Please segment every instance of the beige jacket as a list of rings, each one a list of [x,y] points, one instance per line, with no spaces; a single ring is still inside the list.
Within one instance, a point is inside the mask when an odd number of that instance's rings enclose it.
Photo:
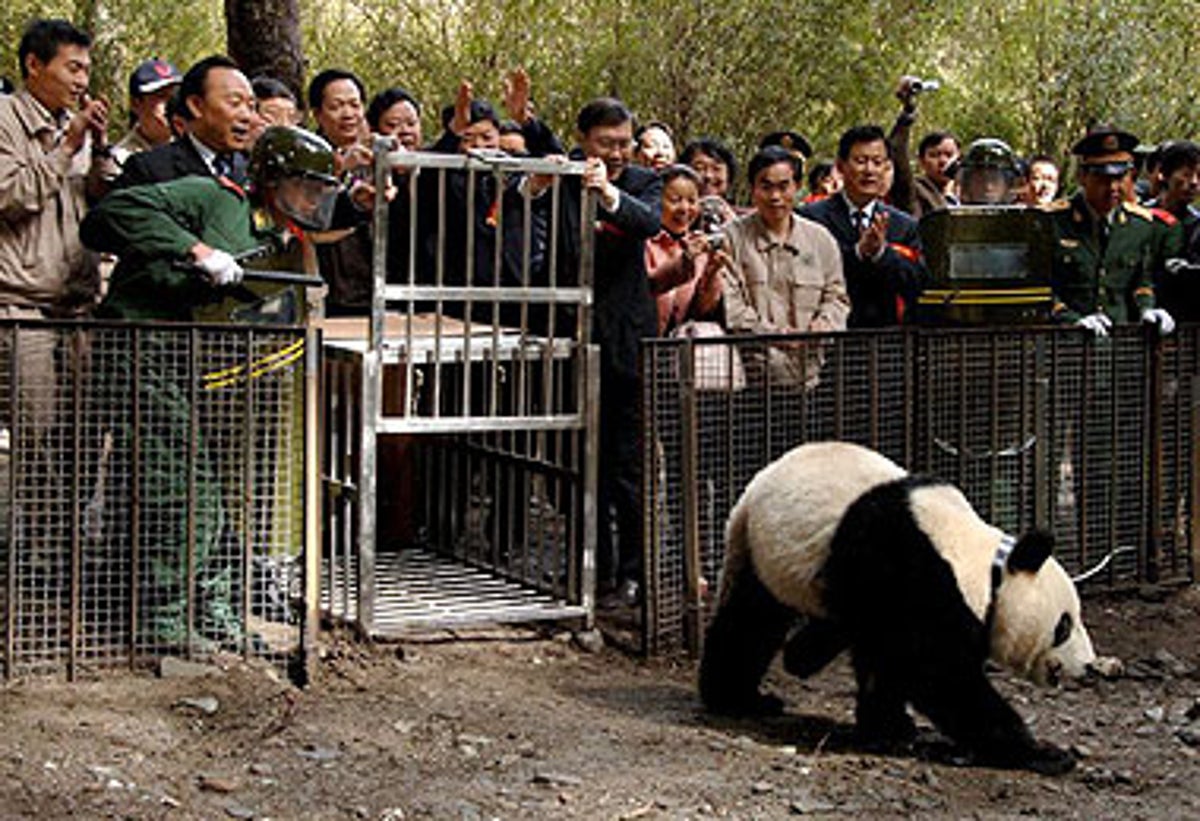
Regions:
[[[58,121],[25,90],[9,96],[0,96],[0,304],[39,307],[55,313],[76,312],[91,306],[99,289],[98,256],[84,249],[79,238],[79,226],[86,208],[85,192],[99,181],[106,162],[93,162],[89,143],[72,156],[57,146],[61,131]]]
[[[725,228],[725,244],[733,263],[733,270],[724,270],[724,302],[726,325],[730,331],[765,334],[844,330],[850,306],[842,271],[840,251],[836,241],[825,227],[793,215],[790,235],[783,243],[770,239],[757,213],[738,218]],[[772,381],[815,386],[822,359],[819,344],[800,344],[771,348],[769,360]]]

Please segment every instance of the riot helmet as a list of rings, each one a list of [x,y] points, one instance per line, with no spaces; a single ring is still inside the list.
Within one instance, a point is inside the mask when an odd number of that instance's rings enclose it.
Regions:
[[[312,132],[294,126],[272,126],[265,129],[252,148],[249,170],[255,189],[265,200],[302,227],[313,230],[326,230],[331,220],[339,187],[333,150],[327,141]]]
[[[1007,204],[1011,202],[1013,186],[1019,174],[1016,156],[1006,142],[995,138],[982,138],[971,143],[960,159],[956,173],[960,202],[964,204],[984,204],[988,205]]]

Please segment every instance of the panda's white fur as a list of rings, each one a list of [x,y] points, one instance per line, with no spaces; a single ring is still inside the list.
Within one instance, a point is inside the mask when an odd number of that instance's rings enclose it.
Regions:
[[[719,600],[727,600],[730,584],[746,561],[752,562],[756,576],[775,598],[800,614],[826,618],[822,573],[835,532],[849,507],[869,489],[907,476],[907,471],[875,451],[842,441],[803,444],[760,471],[749,484],[729,517],[727,547]],[[1073,583],[1060,564],[1051,556],[1036,573],[1006,573],[994,606],[990,650],[993,661],[1040,684],[1083,675],[1097,658],[1080,616],[1080,603]],[[911,513],[918,526],[951,567],[965,602],[982,622],[991,599],[991,566],[1004,533],[981,519],[958,489],[942,484],[916,488],[909,497]],[[1073,621],[1069,639],[1057,647],[1051,646],[1055,627],[1063,612]]]

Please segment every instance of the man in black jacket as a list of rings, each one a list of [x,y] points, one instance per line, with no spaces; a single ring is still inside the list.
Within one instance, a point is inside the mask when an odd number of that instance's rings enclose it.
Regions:
[[[246,157],[252,138],[255,115],[255,96],[248,80],[233,61],[223,56],[215,55],[200,60],[186,72],[180,85],[181,112],[187,123],[186,133],[167,144],[129,157],[113,186],[118,189],[142,184],[166,182],[186,176],[224,176],[237,183],[245,181]]]
[[[584,106],[577,119],[579,146],[570,156],[587,164],[583,177],[564,180],[562,220],[558,233],[559,271],[578,271],[580,259],[580,183],[597,194],[593,277],[594,299],[592,339],[600,347],[601,375],[597,564],[600,592],[615,590],[624,605],[638,602],[643,564],[639,375],[639,340],[656,335],[657,316],[646,273],[644,243],[660,231],[661,182],[655,171],[632,164],[633,139],[632,114],[620,100],[600,97]],[[613,523],[617,528],[619,557],[612,546]]]
[[[847,327],[885,327],[900,324],[907,310],[914,306],[927,276],[917,224],[913,218],[881,201],[886,192],[886,177],[891,161],[885,135],[877,125],[852,127],[840,137],[836,165],[844,180],[843,191],[822,201],[810,203],[800,210],[800,214],[821,224],[833,234],[841,249],[844,276],[851,304]]]

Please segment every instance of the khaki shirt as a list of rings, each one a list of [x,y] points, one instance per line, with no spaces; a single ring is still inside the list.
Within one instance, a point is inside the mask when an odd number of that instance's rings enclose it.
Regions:
[[[73,156],[58,147],[63,125],[25,90],[9,96],[0,96],[0,305],[20,305],[64,313],[86,308],[94,302],[98,287],[97,255],[84,249],[79,238],[79,226],[85,213],[89,176],[98,181],[102,163],[93,163],[89,141]]]
[[[734,221],[724,228],[725,246],[733,262],[733,270],[723,271],[725,317],[728,330],[763,334],[845,330],[850,305],[842,270],[841,254],[836,241],[826,228],[814,222],[792,215],[790,233],[784,242],[771,240],[758,214],[749,214]],[[818,344],[787,349],[773,348],[770,355],[771,377],[776,380],[814,385],[822,359]]]
[[[118,142],[112,148],[112,155],[114,162],[111,169],[114,180],[119,175],[129,157],[135,154],[150,150],[155,146],[148,141],[135,126]]]

